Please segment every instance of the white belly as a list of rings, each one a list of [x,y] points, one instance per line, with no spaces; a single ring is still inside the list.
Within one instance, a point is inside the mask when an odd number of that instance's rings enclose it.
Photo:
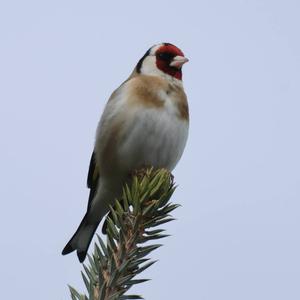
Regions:
[[[120,146],[117,153],[122,170],[132,170],[147,166],[153,166],[157,168],[166,168],[171,171],[174,169],[183,152],[186,142],[188,134],[188,122],[184,120],[179,119],[177,115],[165,109],[150,108],[146,109],[139,108],[131,117],[131,122],[122,131],[122,136]]]

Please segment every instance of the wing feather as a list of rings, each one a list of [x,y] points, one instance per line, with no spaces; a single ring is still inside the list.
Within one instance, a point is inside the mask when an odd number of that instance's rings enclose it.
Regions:
[[[95,156],[95,152],[93,152],[91,157],[90,162],[87,180],[87,186],[90,190],[90,192],[88,202],[88,207],[87,209],[89,210],[92,200],[94,197],[97,190],[98,183],[99,177],[99,172],[96,161]]]

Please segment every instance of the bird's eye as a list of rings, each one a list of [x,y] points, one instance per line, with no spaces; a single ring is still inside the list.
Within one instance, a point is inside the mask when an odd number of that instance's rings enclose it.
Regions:
[[[158,57],[159,59],[168,61],[172,59],[172,54],[165,52],[160,52],[162,53],[158,53]]]

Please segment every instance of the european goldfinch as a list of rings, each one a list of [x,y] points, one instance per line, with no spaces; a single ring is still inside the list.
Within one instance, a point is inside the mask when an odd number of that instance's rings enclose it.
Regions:
[[[87,181],[87,185],[90,190],[87,210],[77,230],[61,253],[64,255],[76,250],[80,262],[84,261],[91,240],[101,220],[109,210],[109,205],[113,205],[114,200],[121,194],[122,185],[133,171],[144,167],[165,168],[172,171],[181,157],[187,140],[189,123],[189,116],[187,98],[183,88],[182,79],[182,67],[188,60],[180,49],[170,43],[161,43],[150,48],[139,61],[129,78],[118,87],[112,94],[107,103],[97,128],[95,145],[90,164]]]

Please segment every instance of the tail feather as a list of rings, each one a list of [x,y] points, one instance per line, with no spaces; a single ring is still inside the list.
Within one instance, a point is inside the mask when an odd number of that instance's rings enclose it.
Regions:
[[[94,234],[97,228],[99,223],[93,224],[92,224],[88,222],[87,213],[84,217],[75,233],[69,241],[64,248],[61,255],[65,255],[77,250],[77,255],[80,262],[84,261],[90,244]]]

